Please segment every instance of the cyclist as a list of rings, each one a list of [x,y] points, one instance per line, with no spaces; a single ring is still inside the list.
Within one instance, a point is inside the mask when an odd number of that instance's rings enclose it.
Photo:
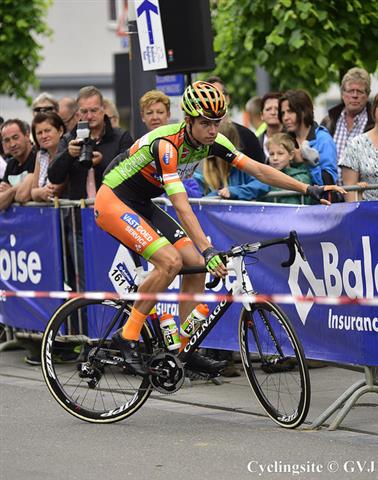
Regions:
[[[321,203],[329,204],[321,198],[325,190],[336,190],[344,193],[343,189],[332,185],[321,187],[302,183],[267,165],[259,163],[239,152],[227,138],[218,133],[219,125],[227,110],[223,94],[214,85],[198,80],[185,89],[181,103],[185,117],[183,122],[159,127],[137,140],[125,154],[118,155],[105,171],[103,183],[97,194],[94,209],[97,224],[130,249],[136,252],[153,264],[154,268],[138,288],[139,293],[156,293],[165,291],[182,267],[205,264],[207,269],[216,276],[223,277],[228,273],[216,249],[208,240],[191,208],[182,180],[191,177],[201,160],[210,155],[216,155],[240,169],[270,185],[307,194]],[[126,324],[113,335],[113,339],[122,352],[126,360],[138,374],[146,374],[138,344],[140,333],[147,316],[156,302],[142,299],[135,302]],[[212,373],[224,367],[227,362],[214,362],[195,353],[186,365],[193,370]],[[185,293],[196,293],[204,290],[205,274],[184,275],[181,290]],[[180,223],[176,221],[151,200],[165,192],[172,203]],[[180,320],[184,321],[196,304],[190,302],[180,302]]]

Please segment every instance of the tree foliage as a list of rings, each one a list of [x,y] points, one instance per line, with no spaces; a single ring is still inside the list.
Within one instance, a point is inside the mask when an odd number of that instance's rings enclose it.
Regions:
[[[327,90],[331,82],[338,82],[346,70],[354,66],[363,67],[371,73],[377,71],[378,19],[378,0],[213,0],[211,4],[215,32],[214,45],[216,56],[216,69],[214,73],[219,74],[228,86],[233,96],[234,103],[240,106],[255,92],[256,84],[255,73],[256,65],[264,68],[270,75],[273,88],[283,91],[290,88],[304,88],[314,96]]]
[[[52,0],[1,0],[0,7],[0,94],[26,99],[30,104],[31,100],[27,93],[30,87],[37,88],[38,82],[35,72],[42,58],[40,54],[43,46],[39,42],[42,37],[50,35],[51,31],[44,20]]]

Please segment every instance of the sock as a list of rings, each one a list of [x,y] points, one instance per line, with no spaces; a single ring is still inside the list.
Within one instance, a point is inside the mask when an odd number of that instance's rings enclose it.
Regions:
[[[190,339],[189,337],[185,337],[181,335],[180,336],[181,346],[179,350],[180,353],[185,347],[186,346]]]
[[[140,312],[133,307],[130,316],[127,321],[123,327],[122,334],[123,339],[139,341],[140,333],[144,323],[148,315]]]

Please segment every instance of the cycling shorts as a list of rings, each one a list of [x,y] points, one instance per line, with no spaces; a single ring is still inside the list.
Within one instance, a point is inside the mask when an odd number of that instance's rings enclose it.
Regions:
[[[151,201],[147,201],[142,203],[121,199],[115,194],[111,188],[106,185],[102,185],[96,196],[94,208],[95,217],[97,225],[114,237],[124,245],[142,256],[147,260],[157,251],[164,246],[172,244],[178,250],[187,245],[192,243],[179,223],[172,218],[169,214]]]

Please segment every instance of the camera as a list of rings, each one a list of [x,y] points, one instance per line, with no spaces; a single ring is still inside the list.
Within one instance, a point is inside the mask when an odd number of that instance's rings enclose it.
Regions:
[[[77,125],[76,135],[76,139],[80,140],[81,150],[78,160],[83,166],[93,167],[92,159],[93,153],[93,148],[92,143],[90,138],[90,134],[89,123],[86,121],[79,121]]]

